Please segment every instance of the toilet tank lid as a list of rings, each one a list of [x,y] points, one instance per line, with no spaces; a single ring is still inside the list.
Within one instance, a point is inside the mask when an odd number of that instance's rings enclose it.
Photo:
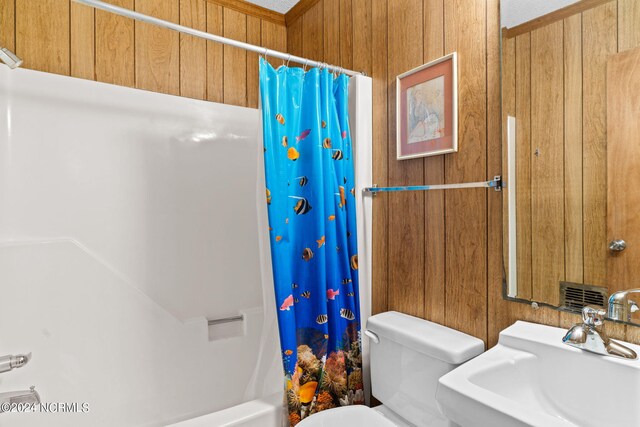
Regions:
[[[367,329],[378,335],[381,339],[385,338],[424,354],[450,364],[459,365],[481,354],[484,350],[484,341],[453,329],[422,319],[394,311],[377,314],[369,318],[367,322]]]

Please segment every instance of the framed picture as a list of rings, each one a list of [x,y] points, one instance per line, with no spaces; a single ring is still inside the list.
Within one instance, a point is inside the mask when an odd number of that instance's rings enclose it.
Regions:
[[[457,152],[457,53],[451,54],[404,73],[396,78],[397,96],[397,159],[401,160]]]

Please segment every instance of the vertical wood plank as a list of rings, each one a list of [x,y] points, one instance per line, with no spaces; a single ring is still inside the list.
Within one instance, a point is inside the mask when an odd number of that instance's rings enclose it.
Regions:
[[[136,88],[169,94],[178,95],[180,91],[179,48],[180,43],[178,33],[136,20],[135,25],[135,48]],[[179,0],[135,0],[135,10],[144,14],[173,22],[179,22]]]
[[[582,124],[582,14],[577,14],[564,21],[564,145],[564,164],[565,176],[564,180],[565,208],[565,280],[577,283],[583,283],[583,226],[582,198],[583,190],[582,159],[583,155]],[[579,316],[570,313],[559,312],[560,324],[566,328],[577,322]]]
[[[96,46],[95,73],[97,81],[131,87],[135,86],[134,20],[115,15],[108,12],[97,10],[95,14],[95,42]],[[130,9],[134,9],[134,0],[111,0],[111,4]]]
[[[69,0],[44,0],[36,2],[29,0],[15,0],[16,28],[15,53],[23,59],[25,68],[65,75],[70,75],[70,5]]]
[[[282,51],[287,51],[293,54],[292,50],[288,50],[287,43],[287,28],[283,26],[279,25],[263,20],[262,23],[262,45],[267,48]],[[274,58],[268,58],[272,65],[277,66],[276,59]],[[293,66],[296,64],[290,64]]]
[[[223,45],[211,41],[207,41],[207,100],[222,103],[223,99]],[[207,16],[207,32],[219,35],[223,35],[223,7],[211,2],[206,2]]]
[[[0,46],[6,47],[10,50],[15,52],[15,0],[0,0]]]
[[[304,16],[302,16],[289,25],[287,29],[287,40],[288,52],[294,55],[301,56],[303,53],[303,34]]]
[[[445,1],[445,53],[457,51],[460,57],[458,88],[459,109],[458,133],[460,152],[448,156],[445,160],[445,182],[451,183],[480,181],[486,178],[486,113],[487,109],[486,66],[486,2],[481,0],[465,1],[464,0]],[[446,325],[487,341],[487,207],[486,190],[471,189],[460,191],[445,191],[446,219]]]
[[[537,154],[532,157],[531,173],[532,209],[531,221],[532,229],[532,261],[533,299],[555,305],[559,302],[559,282],[564,279],[564,239],[563,134],[564,130],[563,113],[563,22],[559,21],[531,32],[531,151]]]
[[[323,6],[323,27],[324,61],[332,65],[337,65],[341,63],[340,46],[341,42],[340,37],[340,6],[341,0],[322,0]]]
[[[388,248],[391,267],[389,271],[388,308],[420,317],[424,317],[424,220],[421,216],[424,212],[424,195],[419,192],[401,192],[390,195],[389,206],[389,235]],[[389,148],[389,185],[412,185],[421,184],[424,179],[423,159],[396,161],[396,132],[395,77],[400,74],[421,64],[423,56],[423,40],[421,35],[416,37],[416,28],[422,28],[423,10],[422,0],[398,0],[388,3],[389,23],[402,23],[402,25],[388,25],[388,63],[389,135],[387,144]]]
[[[339,65],[347,69],[353,69],[353,34],[354,30],[352,12],[352,0],[340,0],[340,60]]]
[[[302,33],[302,51],[304,57],[312,60],[323,61],[323,1],[317,3],[306,12],[304,16],[304,25]]]
[[[445,207],[443,191],[429,191],[424,194],[425,200],[425,212],[424,216],[425,224],[425,305],[424,310],[425,318],[441,324],[445,324]],[[424,42],[423,62],[428,62],[436,59],[444,55],[444,0],[424,0],[423,36]],[[444,156],[435,156],[424,159],[424,180],[426,184],[444,184]]]
[[[250,52],[246,52],[246,83],[247,93],[246,97],[247,101],[246,106],[253,108],[258,108],[259,90],[259,69],[258,54]],[[261,19],[247,15],[247,35],[246,39],[248,43],[256,45],[262,45],[261,32]]]
[[[582,29],[583,41],[583,64],[589,64],[583,68],[583,202],[584,222],[583,226],[584,246],[584,281],[589,284],[606,286],[606,260],[607,256],[606,215],[606,182],[607,178],[606,161],[606,58],[617,51],[617,14],[615,1],[584,12]]]
[[[521,120],[516,114],[516,39],[503,37],[502,42],[502,138],[503,148],[502,153],[503,163],[508,166],[508,145],[507,122],[509,116],[514,117],[518,120]],[[511,237],[508,231],[509,211],[509,192],[504,190],[502,207],[503,213],[503,245],[504,249],[503,258],[505,284],[508,280],[509,276],[510,260],[509,255]],[[513,185],[509,183],[511,177],[506,177],[507,181],[507,185]],[[489,305],[491,313],[492,304],[490,299]],[[491,341],[491,327],[488,334]],[[517,287],[520,288],[520,283],[517,283]],[[517,219],[521,216],[518,212]],[[506,167],[503,173],[506,173]]]
[[[487,21],[486,27],[487,49],[487,180],[501,173],[502,167],[501,117],[500,60],[500,0],[487,0]],[[499,322],[507,315],[505,306],[501,304],[503,291],[502,224],[502,194],[494,191],[488,191],[487,198],[488,207],[487,212],[488,217],[487,238],[487,284],[488,294],[486,323],[487,333],[487,345],[492,346],[497,343],[499,331],[494,331],[494,325]]]
[[[242,106],[246,106],[247,99],[246,58],[246,50],[226,45],[223,48],[223,76],[224,86],[223,97],[224,103]],[[246,15],[228,8],[223,8],[223,20],[224,36],[235,40],[246,41],[246,34],[247,30],[246,25]]]
[[[640,46],[640,2],[637,0],[618,0],[618,36],[618,52],[620,52]]]
[[[516,199],[517,219],[516,223],[517,241],[516,253],[518,270],[517,274],[518,298],[530,300],[533,296],[532,271],[531,184],[531,163],[532,159],[531,138],[531,35],[528,33],[515,38],[515,53],[516,91],[515,95],[516,139]]]
[[[582,226],[583,222],[582,201],[582,183],[583,179],[582,170],[582,66],[582,17],[580,13],[564,21],[564,163],[565,175],[564,179],[565,207],[565,280],[583,284],[583,245]]]
[[[180,34],[180,95],[186,97],[194,98],[203,100],[206,99],[207,73],[207,63],[206,40],[184,34]],[[205,0],[180,0],[180,24],[202,31],[207,31],[206,20],[206,5]]]
[[[375,29],[372,33],[372,60],[374,54],[376,59],[372,61],[373,96],[373,181],[380,186],[388,186],[388,147],[389,143],[388,134],[388,113],[387,90],[388,79],[387,66],[388,47],[387,40],[387,12],[388,2],[372,1],[372,25]],[[389,282],[388,273],[389,269],[388,236],[389,224],[388,226],[389,197],[383,196],[373,201],[373,245],[372,299],[372,315],[388,310],[388,292]]]
[[[70,12],[70,59],[71,57],[70,72],[71,76],[92,80],[95,80],[95,9],[90,7],[72,2]]]
[[[353,68],[358,71],[363,71],[370,77],[372,74],[372,6],[370,0],[353,0],[352,10],[353,12]],[[325,62],[329,62],[328,61],[325,55]]]

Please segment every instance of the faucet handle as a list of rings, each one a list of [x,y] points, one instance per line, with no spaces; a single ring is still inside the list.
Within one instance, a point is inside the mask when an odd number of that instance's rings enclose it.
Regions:
[[[598,327],[604,324],[604,320],[607,313],[607,311],[603,309],[599,309],[587,306],[582,309],[582,315],[583,321],[586,325],[594,327]]]

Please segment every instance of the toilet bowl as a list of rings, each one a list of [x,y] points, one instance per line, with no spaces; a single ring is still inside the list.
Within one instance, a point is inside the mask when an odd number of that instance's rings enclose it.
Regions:
[[[368,318],[366,334],[370,337],[370,358],[372,393],[383,405],[373,408],[362,406],[349,406],[326,410],[310,416],[298,424],[299,427],[338,427],[342,426],[401,427],[451,427],[456,426],[439,411],[436,400],[436,391],[440,377],[484,351],[484,342],[461,332],[419,318],[396,312],[386,312]]]

